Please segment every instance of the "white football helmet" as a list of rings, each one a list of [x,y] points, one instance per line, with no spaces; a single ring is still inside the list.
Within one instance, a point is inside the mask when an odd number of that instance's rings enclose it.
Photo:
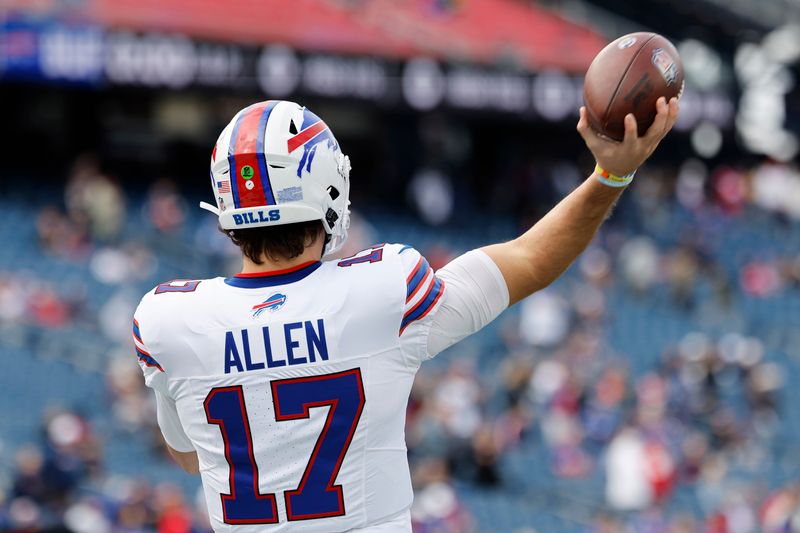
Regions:
[[[216,207],[201,201],[201,207],[216,214],[223,229],[241,229],[320,220],[328,236],[324,251],[326,255],[337,251],[345,242],[350,221],[349,204],[349,184],[350,160],[342,152],[332,132],[322,120],[309,110],[293,102],[272,100],[254,104],[240,111],[222,132],[212,152],[211,165],[212,188],[216,199]]]

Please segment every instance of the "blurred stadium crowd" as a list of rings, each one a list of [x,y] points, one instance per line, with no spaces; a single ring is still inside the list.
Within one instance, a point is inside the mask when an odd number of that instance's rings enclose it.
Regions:
[[[800,530],[800,487],[797,483],[800,424],[790,413],[799,396],[791,382],[799,376],[797,333],[800,329],[800,173],[790,165],[764,163],[751,168],[719,167],[707,173],[703,164],[691,159],[674,168],[655,165],[643,172],[598,239],[559,283],[525,301],[467,343],[455,347],[421,369],[409,404],[407,435],[417,493],[413,511],[416,532],[571,530],[579,531],[778,532]],[[237,251],[170,181],[154,182],[144,197],[133,196],[101,172],[91,155],[77,159],[63,193],[52,190],[48,201],[33,201],[29,192],[3,199],[0,231],[12,239],[0,254],[0,335],[3,351],[27,360],[19,370],[0,377],[4,413],[29,404],[32,413],[2,420],[4,458],[0,479],[0,529],[8,531],[163,532],[208,531],[198,481],[179,473],[166,457],[156,425],[153,403],[130,349],[129,322],[139,294],[168,277],[202,277],[237,270]],[[466,249],[515,235],[515,221],[484,228],[428,227],[383,213],[360,214],[348,250],[364,247],[374,239],[413,242],[439,267]],[[31,375],[51,374],[40,393]],[[563,190],[556,172],[551,184]],[[37,422],[39,404],[46,414]]]

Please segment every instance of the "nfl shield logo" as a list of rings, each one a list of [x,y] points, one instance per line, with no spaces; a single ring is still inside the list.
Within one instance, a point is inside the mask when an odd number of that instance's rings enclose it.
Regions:
[[[676,80],[678,76],[678,68],[673,59],[669,54],[669,53],[661,48],[654,48],[651,59],[653,65],[658,69],[668,86],[672,85]]]

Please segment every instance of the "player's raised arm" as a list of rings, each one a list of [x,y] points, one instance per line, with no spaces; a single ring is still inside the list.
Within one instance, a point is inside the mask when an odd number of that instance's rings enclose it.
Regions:
[[[657,101],[657,117],[644,136],[638,136],[636,118],[630,113],[625,119],[625,136],[623,142],[616,142],[602,137],[589,127],[585,108],[581,108],[577,128],[598,163],[595,172],[575,190],[565,198],[523,235],[511,241],[486,247],[482,250],[498,265],[508,287],[510,305],[551,284],[558,278],[588,245],[640,165],[646,161],[675,123],[678,115],[678,101],[673,97],[668,103],[663,97]]]

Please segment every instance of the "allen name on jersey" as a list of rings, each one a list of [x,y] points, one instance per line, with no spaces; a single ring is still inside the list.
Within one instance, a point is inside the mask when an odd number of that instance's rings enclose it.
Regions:
[[[259,329],[243,329],[236,331],[226,331],[225,338],[224,373],[240,372],[309,364],[329,360],[328,347],[325,331],[325,323],[323,319],[315,319],[268,326],[264,326]],[[251,344],[251,339],[256,340]]]

